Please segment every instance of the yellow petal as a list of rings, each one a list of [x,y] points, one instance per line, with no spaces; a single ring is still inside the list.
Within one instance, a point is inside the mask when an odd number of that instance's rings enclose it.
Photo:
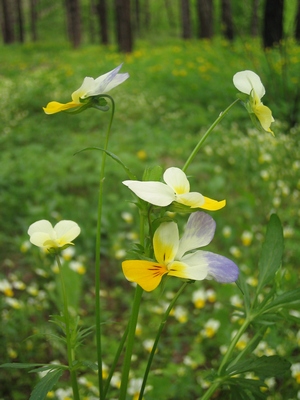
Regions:
[[[205,204],[201,205],[201,208],[206,210],[215,211],[220,209],[226,206],[226,200],[218,201],[211,199],[207,197],[204,197],[205,202],[203,203]]]
[[[66,103],[66,104],[61,103],[54,101],[52,101],[45,107],[43,109],[46,114],[52,114],[67,110],[73,108],[81,106],[82,104],[74,102],[74,101]]]
[[[127,260],[122,263],[123,272],[127,280],[135,282],[139,285],[146,291],[151,291],[155,289],[160,283],[163,275],[167,274],[168,272],[167,268],[164,266],[154,262],[142,260]]]
[[[274,120],[273,116],[272,118],[272,113],[270,109],[266,106],[264,106],[261,102],[260,104],[255,106],[253,110],[260,123],[264,130],[273,134],[274,135],[270,128],[271,124]]]
[[[155,258],[159,264],[163,265],[167,265],[169,262],[173,261],[177,252],[179,243],[179,234],[177,224],[174,222],[163,222],[157,229],[154,234],[153,239],[153,243]]]

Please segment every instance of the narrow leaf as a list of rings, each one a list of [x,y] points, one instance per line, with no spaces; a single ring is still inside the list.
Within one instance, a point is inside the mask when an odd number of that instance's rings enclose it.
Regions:
[[[281,264],[283,251],[283,232],[280,220],[276,214],[272,214],[270,218],[267,228],[265,241],[263,245],[260,259],[258,264],[259,272],[259,277],[257,289],[257,294],[259,294],[262,288],[273,280],[276,272],[279,268]]]
[[[228,368],[227,371],[228,374],[233,375],[248,372],[255,372],[258,376],[269,377],[275,377],[283,375],[290,367],[291,364],[286,360],[278,356],[263,356],[261,357],[248,360],[244,360],[237,363],[231,367]]]
[[[37,367],[44,366],[44,364],[36,363],[7,363],[0,365],[0,368],[8,368],[21,369],[32,368]]]
[[[274,308],[286,307],[290,307],[295,305],[295,303],[300,303],[300,288],[298,288],[291,291],[282,294],[278,296],[271,302],[266,306],[265,310],[268,311]]]
[[[39,382],[35,387],[32,392],[29,400],[43,400],[46,398],[47,394],[53,387],[58,381],[61,376],[63,372],[61,369],[57,369],[53,371],[49,371]]]
[[[102,148],[96,147],[90,147],[83,149],[75,153],[75,155],[87,150],[99,150],[105,153],[115,161],[122,166],[128,176],[131,180],[136,180],[136,177],[130,170],[120,159],[120,158],[113,153],[106,150]]]

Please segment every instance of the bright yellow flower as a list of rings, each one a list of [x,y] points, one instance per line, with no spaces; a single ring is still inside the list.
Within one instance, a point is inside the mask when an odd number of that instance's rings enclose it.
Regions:
[[[265,93],[265,89],[258,75],[252,71],[247,70],[241,71],[235,74],[233,78],[233,82],[236,88],[243,93],[249,95],[249,99],[247,103],[246,102],[246,107],[250,115],[250,116],[254,114],[256,118],[259,122],[263,130],[274,134],[270,128],[271,124],[274,120],[271,110],[268,107],[264,106],[261,100]]]
[[[100,109],[105,109],[105,104],[99,103],[99,97],[109,91],[123,82],[129,77],[129,73],[119,74],[118,73],[122,66],[122,64],[118,66],[118,67],[111,71],[94,79],[90,77],[85,77],[81,87],[71,94],[72,101],[65,104],[54,101],[51,102],[43,109],[46,114],[53,114],[62,111],[82,111],[86,108],[93,107]]]

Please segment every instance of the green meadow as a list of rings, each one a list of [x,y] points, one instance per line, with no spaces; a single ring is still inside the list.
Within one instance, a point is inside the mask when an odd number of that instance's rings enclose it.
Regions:
[[[99,175],[102,152],[96,149],[102,147],[110,116],[109,112],[97,112],[91,109],[76,115],[61,113],[46,116],[42,108],[51,100],[67,102],[86,76],[97,77],[123,63],[121,72],[129,72],[130,78],[110,93],[117,104],[109,148],[141,181],[144,169],[159,165],[164,170],[171,166],[182,167],[200,138],[214,121],[236,99],[237,91],[232,82],[234,73],[247,69],[255,71],[261,78],[267,92],[262,100],[272,111],[275,121],[272,126],[275,136],[257,131],[241,103],[236,104],[208,138],[188,171],[192,189],[216,200],[226,199],[226,208],[210,213],[217,222],[216,234],[208,249],[232,259],[244,273],[250,286],[256,286],[258,260],[270,215],[276,213],[282,222],[285,244],[283,264],[274,281],[284,292],[299,286],[300,232],[300,146],[299,108],[300,46],[289,40],[282,47],[263,52],[258,40],[244,38],[231,44],[217,37],[211,41],[169,39],[160,44],[139,40],[132,55],[119,54],[114,46],[86,45],[74,51],[65,43],[47,43],[1,46],[0,75],[1,79],[0,138],[1,157],[0,180],[0,281],[5,279],[12,285],[12,293],[1,293],[1,362],[25,362],[48,363],[57,360],[64,363],[64,345],[54,340],[55,326],[48,323],[49,316],[58,312],[60,300],[56,293],[58,278],[52,257],[29,245],[27,232],[29,225],[40,219],[47,219],[54,224],[61,219],[76,221],[82,229],[72,253],[64,253],[65,271],[70,304],[79,315],[84,326],[94,325],[94,261]],[[180,298],[164,330],[148,382],[151,387],[144,397],[148,400],[200,399],[207,387],[206,374],[218,365],[224,348],[241,323],[239,314],[243,295],[235,284],[221,284],[206,280],[191,285]],[[104,188],[101,287],[103,319],[104,363],[109,366],[129,316],[134,288],[122,275],[121,264],[133,242],[138,240],[138,214],[133,195],[121,182],[128,178],[123,168],[108,156]],[[165,305],[180,285],[179,280],[168,279],[164,286],[144,295],[134,351],[133,378],[141,377],[145,366],[145,359]],[[281,355],[293,365],[299,363],[300,315],[296,309],[282,310],[287,320],[269,321],[261,345],[254,350],[255,355]],[[0,376],[0,399],[27,400],[38,376],[23,370],[2,369]],[[295,378],[290,371],[267,383],[260,393],[268,399],[296,399],[299,394],[300,372]],[[82,372],[80,387],[85,399],[95,399],[96,373]],[[79,352],[83,358],[95,361],[95,343],[92,335],[87,337]],[[260,326],[252,326],[235,351],[241,351]],[[68,380],[63,378],[48,397],[60,400],[56,388],[69,388]],[[214,398],[231,399],[229,392],[217,392]],[[117,385],[111,386],[109,399],[117,398]],[[218,321],[213,328],[206,325],[208,320]],[[178,219],[182,225],[186,219],[178,214]],[[195,292],[202,298],[197,303]]]

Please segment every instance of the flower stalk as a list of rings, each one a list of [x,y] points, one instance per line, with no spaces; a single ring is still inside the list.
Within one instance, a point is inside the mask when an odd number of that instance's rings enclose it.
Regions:
[[[150,353],[143,380],[139,395],[138,400],[142,400],[146,385],[152,362],[155,354],[160,337],[166,323],[168,317],[176,302],[183,291],[184,291],[185,287],[191,282],[185,281],[178,291],[170,303],[167,309],[164,314],[157,332],[153,346]]]
[[[188,158],[182,169],[185,173],[187,169],[195,157],[207,138],[213,130],[220,122],[234,105],[240,101],[239,99],[236,99],[233,103],[228,106],[223,112],[221,112],[219,116],[209,128],[205,133],[196,146]]]
[[[104,184],[105,176],[106,156],[106,151],[108,147],[109,140],[115,109],[115,105],[114,101],[112,97],[108,95],[102,95],[102,97],[108,98],[111,102],[111,115],[105,138],[104,149],[105,151],[103,152],[100,172],[99,189],[98,201],[97,220],[96,245],[95,262],[95,306],[96,328],[97,359],[98,367],[98,381],[100,398],[104,398],[103,393],[103,381],[102,358],[102,351],[101,328],[101,313],[100,290],[100,266],[101,262],[100,258],[101,248],[101,232],[102,218],[103,200]]]
[[[74,400],[80,400],[80,398],[77,380],[76,373],[73,368],[73,365],[75,360],[75,356],[73,347],[72,342],[72,334],[70,326],[70,318],[69,314],[68,305],[67,294],[65,284],[63,277],[62,267],[58,253],[56,255],[56,260],[58,265],[61,284],[62,295],[63,301],[63,314],[65,325],[65,330],[67,349],[67,355],[70,374],[71,380],[71,384],[73,392]]]

